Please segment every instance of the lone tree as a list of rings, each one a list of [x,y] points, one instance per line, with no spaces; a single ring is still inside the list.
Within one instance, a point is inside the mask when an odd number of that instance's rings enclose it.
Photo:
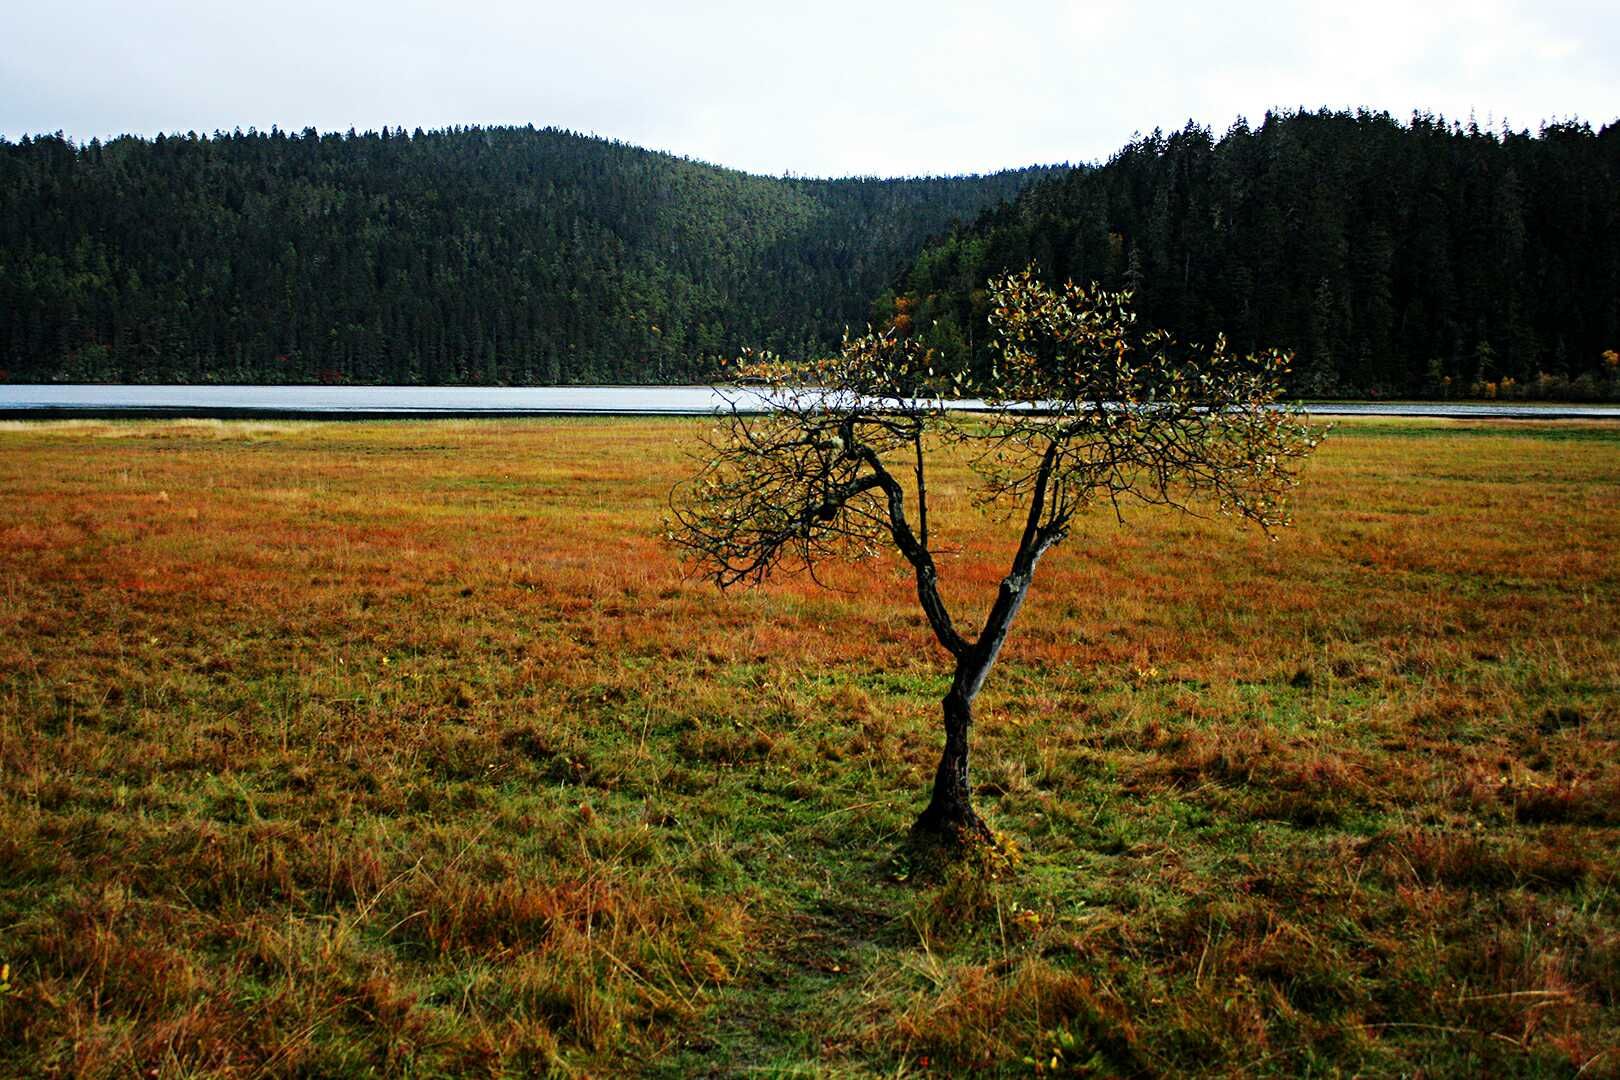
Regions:
[[[914,570],[918,600],[939,644],[954,661],[954,677],[943,701],[944,745],[929,801],[913,832],[953,843],[989,839],[990,831],[972,808],[968,764],[973,702],[1001,650],[1045,552],[1065,539],[1077,512],[1104,499],[1118,512],[1128,500],[1185,510],[1197,499],[1271,530],[1287,524],[1285,496],[1296,483],[1295,466],[1319,441],[1298,411],[1277,406],[1289,357],[1277,351],[1246,357],[1229,352],[1223,337],[1206,349],[1182,349],[1165,332],[1137,330],[1127,294],[1077,286],[1047,287],[1028,269],[989,282],[996,361],[988,371],[940,371],[917,340],[890,333],[847,338],[837,357],[797,365],[766,354],[742,361],[737,389],[705,447],[702,470],[673,491],[671,536],[721,588],[759,582],[775,572],[814,572],[823,559],[871,557],[891,544]],[[941,596],[929,517],[929,465],[941,455],[962,454],[979,482],[974,496],[1021,525],[1009,567],[977,635],[959,630]]]

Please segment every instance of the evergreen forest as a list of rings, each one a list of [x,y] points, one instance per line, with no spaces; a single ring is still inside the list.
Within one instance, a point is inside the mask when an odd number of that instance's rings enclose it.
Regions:
[[[989,363],[984,331],[986,278],[1034,262],[1045,276],[1133,290],[1140,319],[1193,342],[1223,334],[1243,352],[1278,346],[1295,351],[1294,389],[1303,395],[1593,399],[1620,397],[1620,125],[1554,124],[1537,132],[1490,131],[1421,114],[1403,125],[1386,114],[1325,112],[1269,114],[1257,128],[1238,121],[1221,138],[1196,125],[1135,139],[1103,166],[1070,170],[929,245],[877,305],[878,320],[921,335],[952,363]]]
[[[1405,123],[1379,112],[1300,112],[1236,123],[1220,137],[1200,126],[1135,138],[1103,165],[1022,168],[984,176],[833,180],[757,176],[594,137],[535,127],[329,133],[239,132],[74,143],[58,134],[0,143],[0,378],[25,381],[509,384],[701,382],[746,346],[802,355],[834,349],[846,328],[873,324],[924,337],[946,364],[987,363],[985,279],[1034,261],[1043,275],[1132,289],[1142,321],[1202,342],[1223,331],[1239,350],[1294,349],[1294,391],[1311,396],[1614,398],[1620,391],[1620,129],[1569,121],[1515,133],[1418,114]]]
[[[1031,168],[970,177],[824,180],[761,177],[558,129],[470,128],[333,134],[250,131],[74,144],[59,135],[0,142],[0,367],[12,381],[297,382],[530,384],[689,381],[706,377],[746,345],[799,354],[836,347],[846,326],[863,326],[875,297],[935,234],[1013,196],[1045,170]]]

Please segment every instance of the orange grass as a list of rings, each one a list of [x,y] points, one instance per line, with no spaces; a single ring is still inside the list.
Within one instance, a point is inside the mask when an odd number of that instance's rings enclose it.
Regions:
[[[917,886],[893,855],[931,774],[944,667],[896,561],[831,570],[832,592],[798,579],[726,597],[684,578],[658,537],[663,501],[699,425],[686,421],[568,420],[346,424],[179,422],[0,424],[0,965],[0,1074],[244,1075],[1002,1071],[1137,1075],[1367,1073],[1620,1076],[1620,631],[1620,430],[1595,426],[1360,421],[1340,426],[1307,468],[1293,529],[1274,544],[1235,525],[1140,511],[1123,530],[1101,510],[1050,557],[982,700],[975,759],[981,809],[1020,856]],[[932,508],[955,546],[941,568],[958,622],[973,622],[1004,568],[1006,529],[960,506]],[[936,498],[966,489],[959,468],[936,485]]]

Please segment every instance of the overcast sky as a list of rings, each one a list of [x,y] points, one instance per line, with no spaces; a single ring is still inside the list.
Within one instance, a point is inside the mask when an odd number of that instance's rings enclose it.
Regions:
[[[1330,4],[1007,0],[991,3],[816,0],[678,3],[370,0],[7,0],[0,4],[0,137],[61,130],[80,140],[116,134],[279,126],[291,130],[532,123],[564,127],[762,173],[812,175],[956,173],[1028,164],[1105,159],[1136,132],[1180,127],[1191,119],[1222,132],[1239,114],[1257,122],[1268,107],[1369,106],[1405,119],[1416,109],[1522,129],[1574,114],[1598,126],[1620,117],[1620,4],[1564,0],[1539,2],[1375,0]]]

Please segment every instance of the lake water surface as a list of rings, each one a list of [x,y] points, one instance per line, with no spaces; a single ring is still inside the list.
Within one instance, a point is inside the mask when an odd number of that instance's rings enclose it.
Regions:
[[[707,415],[726,407],[728,398],[757,405],[761,400],[745,391],[721,391],[704,386],[491,387],[323,386],[182,386],[178,385],[0,384],[0,416],[32,418],[75,416],[187,416],[210,417],[261,416],[328,418],[466,416],[624,415]],[[1620,420],[1620,406],[1412,403],[1357,403],[1312,404],[1307,411],[1318,416],[1382,415],[1407,417]],[[978,402],[961,402],[962,407],[973,408]]]

